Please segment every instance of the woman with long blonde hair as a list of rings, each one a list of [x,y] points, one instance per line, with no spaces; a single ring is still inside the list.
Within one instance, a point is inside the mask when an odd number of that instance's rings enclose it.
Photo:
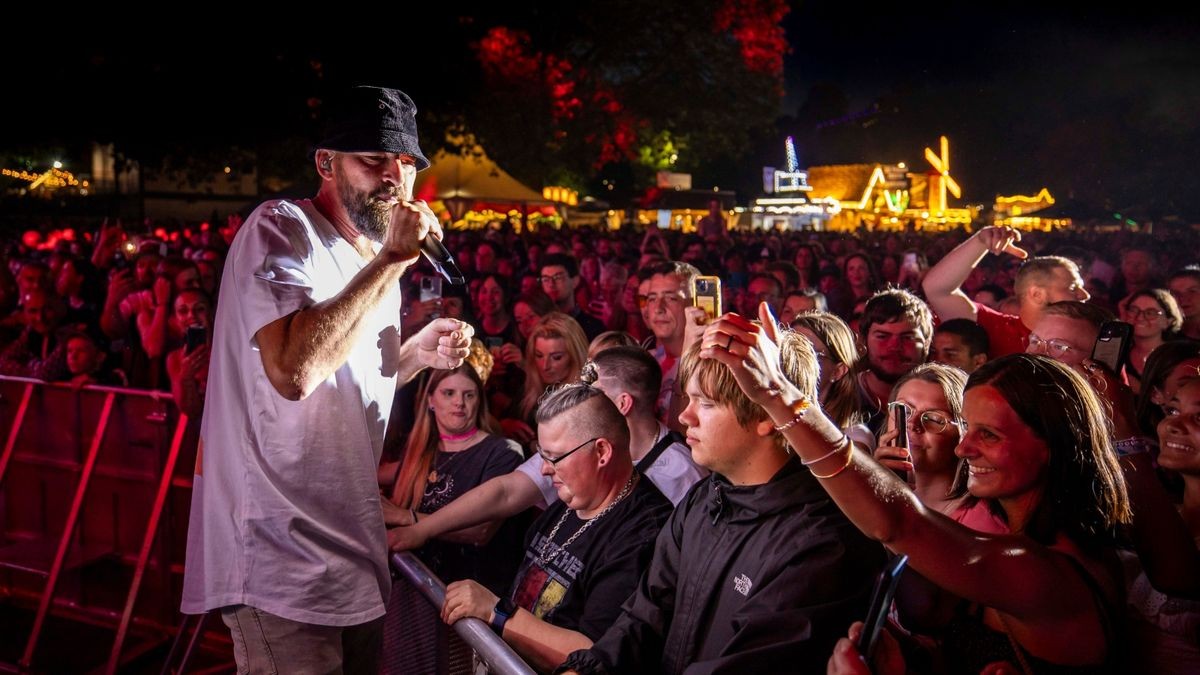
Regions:
[[[551,312],[543,317],[530,333],[525,352],[526,386],[519,410],[523,419],[532,420],[538,400],[549,386],[577,381],[587,355],[588,341],[580,325],[568,315],[558,312]]]
[[[818,398],[823,409],[838,426],[849,433],[854,440],[870,447],[874,446],[874,438],[864,423],[867,417],[864,412],[854,375],[860,357],[854,335],[849,326],[838,315],[825,311],[810,311],[796,315],[790,324],[792,329],[810,341],[817,355],[820,372],[818,387]]]

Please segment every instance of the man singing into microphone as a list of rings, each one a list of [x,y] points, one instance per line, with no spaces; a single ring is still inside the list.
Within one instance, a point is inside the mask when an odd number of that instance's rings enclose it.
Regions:
[[[399,277],[418,258],[423,238],[442,236],[437,220],[424,202],[411,200],[415,174],[430,164],[418,146],[414,102],[400,90],[357,86],[329,105],[327,134],[316,147],[314,162],[322,183],[314,200],[264,202],[251,214],[232,243],[222,281],[191,510],[182,611],[195,614],[218,608],[231,633],[239,672],[376,672],[390,579],[376,471],[395,389],[425,367],[454,368],[466,355],[472,328],[454,319],[437,319],[401,345]]]

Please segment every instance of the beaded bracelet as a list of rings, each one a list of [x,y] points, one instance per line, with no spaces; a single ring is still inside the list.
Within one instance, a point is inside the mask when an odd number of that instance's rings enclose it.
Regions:
[[[847,436],[843,445],[839,449],[839,451],[849,450],[846,453],[846,461],[842,466],[831,474],[821,475],[814,472],[810,469],[811,474],[816,478],[824,480],[834,478],[851,466],[853,459],[853,442]]]
[[[804,417],[811,406],[811,402],[806,398],[802,397],[792,404],[792,409],[794,416],[787,422],[781,425],[774,426],[774,430],[778,432],[783,432],[794,426]]]
[[[1151,448],[1148,440],[1142,437],[1136,436],[1116,441],[1113,444],[1114,448],[1119,457],[1123,457],[1150,452]]]

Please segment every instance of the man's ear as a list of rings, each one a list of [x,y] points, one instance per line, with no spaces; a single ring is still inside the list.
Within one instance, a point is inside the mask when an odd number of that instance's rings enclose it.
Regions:
[[[621,414],[626,417],[632,408],[634,403],[633,397],[627,392],[622,392],[617,396],[616,406]]]
[[[1026,294],[1034,303],[1040,306],[1043,306],[1047,304],[1046,299],[1046,289],[1037,285],[1033,285],[1027,290]]]
[[[325,180],[332,180],[333,176],[332,164],[334,153],[327,150],[318,150],[315,154],[314,159],[318,174]]]
[[[753,428],[756,434],[761,437],[766,437],[775,433],[774,424],[770,417],[766,417],[765,419],[753,425]]]
[[[986,363],[988,359],[987,353],[980,353],[970,357],[972,361],[974,369],[976,369]]]
[[[839,381],[849,373],[849,366],[843,363],[836,363],[833,369],[831,382],[835,382]]]
[[[597,459],[597,465],[601,467],[605,466],[611,461],[613,453],[613,448],[611,443],[607,438],[601,437],[595,443],[595,452]]]

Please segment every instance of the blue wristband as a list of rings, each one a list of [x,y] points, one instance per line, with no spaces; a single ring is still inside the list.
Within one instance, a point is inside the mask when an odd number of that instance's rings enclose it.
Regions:
[[[509,598],[501,598],[493,609],[493,617],[489,624],[492,629],[497,635],[502,637],[504,625],[511,616],[516,613],[517,607]]]
[[[1117,441],[1114,441],[1113,446],[1119,457],[1123,457],[1150,452],[1150,444],[1148,440],[1142,437],[1131,437]]]

